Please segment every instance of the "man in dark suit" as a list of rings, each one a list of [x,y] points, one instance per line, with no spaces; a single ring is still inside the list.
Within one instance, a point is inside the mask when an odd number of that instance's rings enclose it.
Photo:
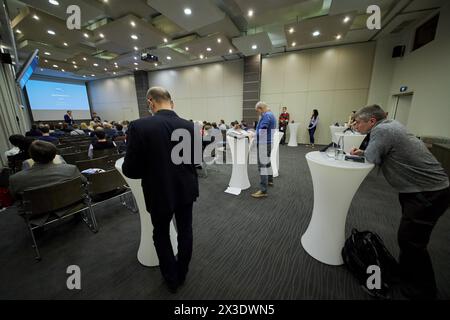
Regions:
[[[132,122],[128,129],[128,145],[122,172],[131,179],[142,179],[142,186],[147,208],[151,215],[152,223],[154,227],[153,238],[159,260],[161,273],[171,292],[176,292],[177,288],[184,282],[192,254],[193,233],[192,228],[192,215],[193,203],[199,195],[198,180],[194,160],[194,124],[186,120],[179,118],[173,110],[173,103],[169,92],[163,88],[155,87],[149,90],[147,94],[147,101],[154,116],[145,118]],[[185,133],[185,137],[191,141],[183,141],[188,147],[183,150],[183,162],[172,158],[172,151],[176,145],[178,149],[180,143],[172,140],[172,135],[176,129],[178,133]],[[175,214],[178,236],[178,256],[174,256],[169,233],[171,220]],[[175,157],[181,154],[174,151]]]
[[[75,123],[73,119],[72,112],[73,111],[68,110],[66,115],[64,116],[64,120],[66,124],[70,127]]]

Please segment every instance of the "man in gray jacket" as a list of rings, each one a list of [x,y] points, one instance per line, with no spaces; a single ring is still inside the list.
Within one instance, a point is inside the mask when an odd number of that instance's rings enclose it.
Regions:
[[[19,172],[11,176],[9,182],[10,191],[14,198],[19,198],[21,193],[26,189],[35,188],[58,183],[73,179],[81,176],[83,181],[86,182],[86,178],[82,176],[76,166],[65,164],[54,164],[53,161],[56,155],[57,150],[55,146],[49,142],[39,141],[34,141],[31,145],[29,150],[31,158],[34,160],[35,164],[30,169]]]
[[[355,128],[361,133],[371,135],[366,150],[352,149],[352,155],[363,155],[370,162],[380,166],[386,179],[399,193],[399,199],[402,209],[402,216],[398,233],[398,241],[400,249],[400,255],[399,259],[401,271],[402,291],[409,299],[435,299],[437,292],[434,273],[430,257],[427,248],[433,228],[449,206],[450,191],[448,177],[440,164],[426,147],[424,143],[408,132],[404,126],[395,120],[386,120],[386,113],[381,107],[374,105],[360,109],[355,116]]]

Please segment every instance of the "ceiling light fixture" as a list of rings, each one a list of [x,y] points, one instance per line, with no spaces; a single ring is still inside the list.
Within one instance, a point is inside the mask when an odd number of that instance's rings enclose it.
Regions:
[[[63,69],[60,70],[63,72],[65,72],[65,70]]]
[[[44,71],[42,67],[40,70],[42,73]]]
[[[169,41],[167,40],[169,39],[165,38],[163,39],[164,43],[167,43]]]
[[[98,35],[102,38],[104,38],[105,37],[103,33],[101,33]]]
[[[82,58],[84,59],[82,60],[87,61],[87,58],[85,57]]]
[[[138,63],[135,62],[134,65],[137,66],[138,66]]]
[[[53,5],[58,6],[59,4],[59,2],[55,0],[49,0],[49,3]]]
[[[73,62],[71,63],[75,65],[76,63],[76,61],[71,61]]]
[[[339,40],[343,37],[339,34],[337,36],[336,34],[336,39]]]
[[[33,19],[37,20],[41,20],[40,19],[36,14],[34,16],[33,14]]]
[[[52,55],[48,52],[44,52],[45,55],[49,56]]]
[[[252,49],[255,50],[258,48],[256,44],[254,44],[253,46],[252,44]]]
[[[133,34],[132,36],[131,34],[131,38],[134,40],[138,40],[138,36]]]
[[[139,48],[135,46],[134,49],[136,51],[140,50],[139,49]]]
[[[114,72],[113,71],[113,75],[116,75],[118,73]]]
[[[201,58],[199,59],[204,59],[204,55],[202,54],[201,53],[199,57]]]
[[[219,43],[223,42],[222,41],[221,38],[218,38],[217,41]]]
[[[74,68],[77,69],[78,69],[78,66],[74,65]]]
[[[189,51],[189,47],[185,47],[185,51]]]
[[[351,18],[348,16],[346,16],[343,21],[344,23],[348,23],[349,22]]]
[[[58,68],[58,65],[54,64],[53,66],[54,68]]]
[[[209,46],[206,50],[209,52],[213,51],[212,50]]]
[[[232,49],[229,49],[229,52],[230,54],[234,52],[233,51]]]
[[[184,11],[185,15],[191,15],[192,14],[192,10],[189,8],[185,8]]]
[[[45,60],[45,63],[48,63],[48,60]]]
[[[86,78],[86,75],[83,75],[83,78]]]
[[[295,47],[296,46],[296,42],[293,42],[292,45],[292,47]]]
[[[95,74],[90,75],[93,77],[95,77]]]
[[[251,9],[249,10],[248,11],[248,17],[253,17],[254,13],[255,12]]]
[[[132,27],[136,27],[136,23],[133,21],[130,22],[130,23]]]
[[[138,71],[139,70],[136,66],[135,70]]]
[[[85,33],[82,35],[86,38],[89,38],[89,35],[86,33]]]
[[[51,35],[55,35],[56,33],[52,30],[48,30],[47,33]]]
[[[155,63],[154,66],[157,67],[158,65],[158,63]]]
[[[98,67],[99,65],[96,63],[93,64],[94,67]]]
[[[69,45],[67,44],[69,43],[65,42],[62,44],[67,47]]]
[[[171,60],[173,58],[171,56],[167,56],[167,60]]]
[[[316,37],[320,35],[320,31],[315,31],[311,34],[315,37]]]
[[[134,57],[134,60],[138,60],[138,58],[136,57]]]
[[[291,34],[294,33],[295,29],[293,27],[289,29],[289,33]]]
[[[21,34],[22,34],[22,31],[18,29],[17,28],[16,33]]]

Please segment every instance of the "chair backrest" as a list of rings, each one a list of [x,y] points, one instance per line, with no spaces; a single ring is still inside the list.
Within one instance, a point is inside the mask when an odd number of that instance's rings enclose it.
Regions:
[[[115,167],[115,163],[118,162],[116,161],[124,157],[126,155],[122,154],[113,154],[115,155],[111,155],[107,157],[107,161],[109,165],[113,168]]]
[[[105,193],[113,191],[126,185],[125,181],[121,174],[115,169],[101,173],[93,174],[88,176],[89,183],[88,187],[90,195],[96,195]]]
[[[77,178],[59,183],[37,188],[25,190],[22,198],[26,214],[33,216],[60,210],[74,204],[81,202],[85,198],[86,193],[82,185],[81,177],[77,177]]]
[[[106,156],[114,155],[118,153],[117,148],[109,148],[111,149],[93,150],[93,156],[94,158],[98,158]]]
[[[57,153],[61,155],[63,155],[75,153],[77,152],[77,148],[72,146],[71,147],[61,148],[57,150]]]
[[[118,136],[114,138],[114,140],[115,142],[120,141],[126,141],[126,136]]]
[[[79,161],[87,160],[89,159],[88,154],[87,152],[79,152],[81,153],[77,153],[67,154],[63,155],[64,160],[69,164],[76,165],[76,162]]]
[[[88,151],[91,144],[89,143],[87,144],[79,144],[75,145],[76,150],[79,152],[86,152]]]
[[[98,158],[90,160],[77,161],[76,164],[80,172],[85,171],[83,170],[91,169],[95,168],[107,170],[108,166],[108,163],[106,155],[105,157]]]

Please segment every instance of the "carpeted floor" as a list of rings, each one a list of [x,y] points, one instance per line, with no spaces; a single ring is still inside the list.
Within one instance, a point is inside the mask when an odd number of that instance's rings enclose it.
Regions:
[[[345,268],[325,265],[313,259],[303,249],[300,240],[309,223],[313,205],[313,189],[305,154],[311,150],[304,147],[290,148],[282,146],[280,155],[281,173],[267,199],[255,200],[249,195],[257,189],[259,179],[256,166],[249,166],[249,176],[253,187],[237,197],[224,193],[231,174],[231,166],[214,166],[206,178],[200,179],[201,196],[194,208],[194,252],[187,281],[177,294],[170,294],[164,285],[158,268],[147,268],[140,265],[136,257],[140,236],[139,215],[133,214],[115,201],[95,210],[101,232],[92,234],[85,224],[75,218],[38,235],[38,244],[44,260],[36,264],[25,224],[12,208],[0,214],[0,299],[218,299],[223,300],[254,299],[371,299],[359,286],[357,282]],[[352,228],[367,229],[379,233],[392,253],[397,257],[396,231],[399,223],[400,211],[397,195],[375,169],[366,179],[354,199],[348,215],[346,230],[348,236]],[[448,210],[435,228],[429,248],[434,265],[440,298],[450,300],[450,215]],[[81,267],[81,291],[69,291],[66,286],[66,268],[72,264]],[[403,299],[396,288],[393,293],[395,299]]]

